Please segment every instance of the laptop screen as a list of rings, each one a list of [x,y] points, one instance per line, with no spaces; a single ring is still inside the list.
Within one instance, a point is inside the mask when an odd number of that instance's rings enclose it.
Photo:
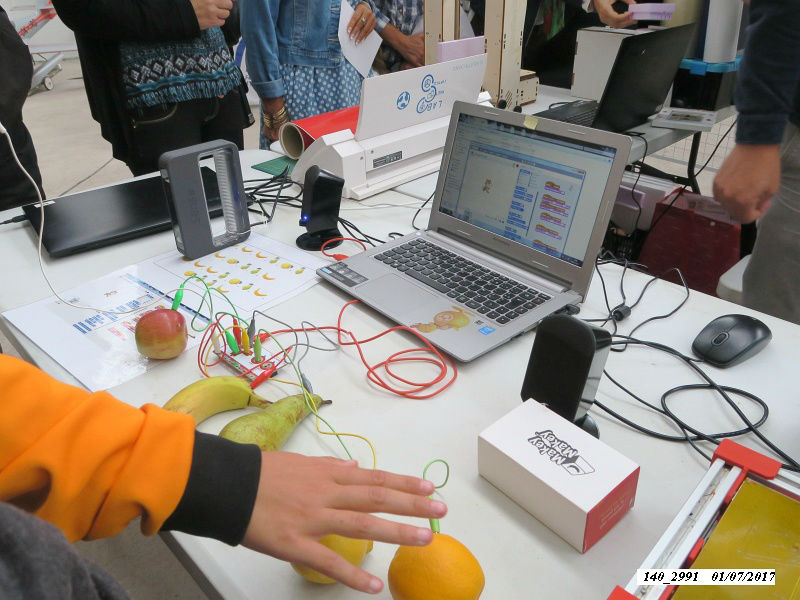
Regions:
[[[466,114],[460,114],[454,135],[449,162],[439,207],[439,212],[575,265],[582,267],[616,152],[614,148],[553,135]]]

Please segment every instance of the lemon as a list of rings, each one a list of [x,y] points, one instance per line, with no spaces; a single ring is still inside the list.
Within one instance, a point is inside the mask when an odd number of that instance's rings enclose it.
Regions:
[[[341,555],[353,565],[358,566],[362,563],[365,557],[373,548],[373,544],[372,540],[353,539],[333,534],[330,534],[320,539],[320,543]],[[304,578],[311,582],[324,584],[335,583],[335,580],[312,569],[307,566],[291,563],[292,568]]]
[[[482,593],[485,583],[484,574],[477,560],[471,552],[457,540],[446,534],[436,533],[428,546],[400,546],[397,551],[390,565],[388,575],[389,590],[394,600],[477,600]]]

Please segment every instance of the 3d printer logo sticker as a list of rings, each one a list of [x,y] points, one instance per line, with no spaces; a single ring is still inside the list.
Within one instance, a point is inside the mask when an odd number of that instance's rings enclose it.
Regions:
[[[396,103],[398,109],[401,110],[405,109],[409,105],[411,98],[409,91],[403,91],[398,97]]]
[[[574,476],[591,474],[596,470],[584,459],[580,455],[578,450],[556,436],[550,429],[536,432],[534,436],[528,438],[528,442],[542,455],[547,456],[551,462],[564,468],[569,474]]]

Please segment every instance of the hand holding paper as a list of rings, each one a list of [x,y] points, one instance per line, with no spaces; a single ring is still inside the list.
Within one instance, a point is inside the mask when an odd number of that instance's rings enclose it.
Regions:
[[[355,26],[351,28],[350,24],[353,19],[355,12],[347,0],[343,0],[341,4],[338,36],[344,57],[356,68],[363,77],[368,77],[373,62],[381,42],[380,36],[373,30],[360,42],[360,36],[363,26],[368,24],[361,21],[361,18],[375,20],[374,16],[369,10],[369,18],[365,15],[359,18]],[[363,3],[358,6],[359,13],[363,12],[362,5],[369,8],[367,4]],[[354,35],[354,39],[349,38],[352,32]]]

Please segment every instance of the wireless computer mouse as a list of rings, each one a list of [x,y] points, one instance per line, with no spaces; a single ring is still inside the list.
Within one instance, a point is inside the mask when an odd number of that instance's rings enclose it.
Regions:
[[[694,354],[715,366],[725,368],[735,365],[753,356],[765,347],[772,337],[771,331],[764,323],[757,319],[743,314],[731,314],[718,317],[705,326],[696,337],[692,345]]]

